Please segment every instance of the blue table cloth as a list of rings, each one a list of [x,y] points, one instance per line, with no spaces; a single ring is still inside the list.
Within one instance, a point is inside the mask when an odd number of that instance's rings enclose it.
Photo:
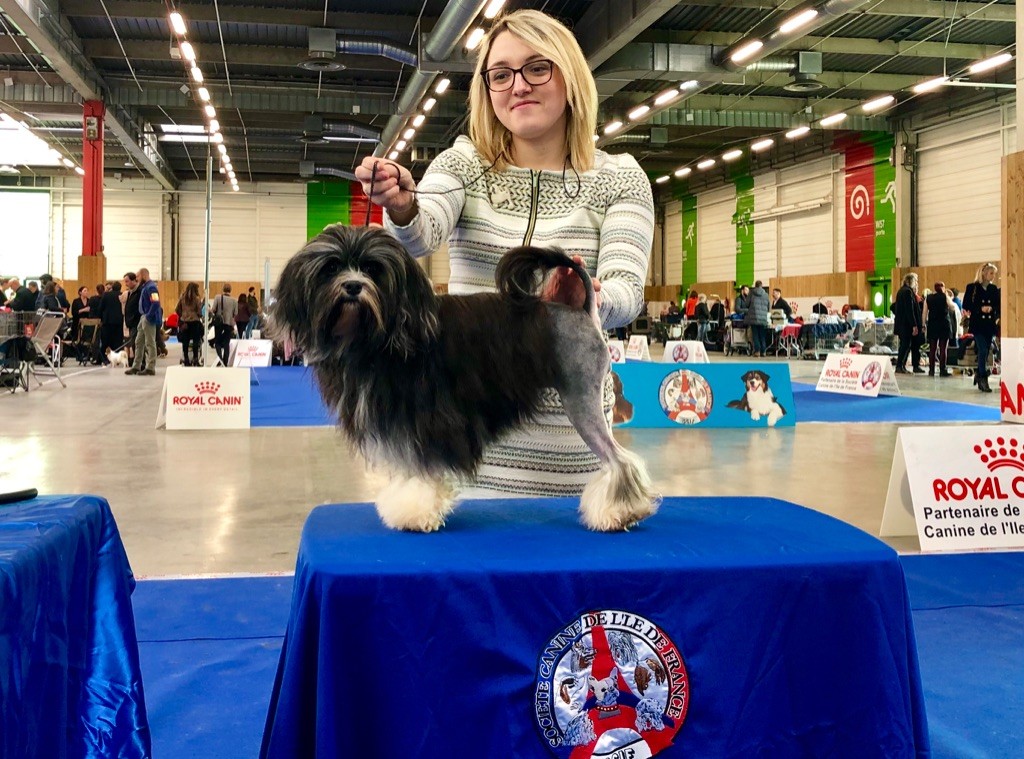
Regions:
[[[929,746],[916,649],[903,572],[896,554],[877,539],[827,516],[778,500],[758,498],[670,498],[658,514],[627,534],[591,534],[576,523],[576,499],[473,501],[462,504],[442,532],[428,535],[392,532],[380,525],[371,505],[321,506],[310,513],[301,538],[290,618],[263,740],[263,757],[558,757],[577,759],[592,757],[928,757]]]
[[[7,759],[74,759],[80,757],[135,759],[152,755],[130,596],[135,584],[113,516],[105,499],[91,496],[40,497],[0,507],[0,755]]]

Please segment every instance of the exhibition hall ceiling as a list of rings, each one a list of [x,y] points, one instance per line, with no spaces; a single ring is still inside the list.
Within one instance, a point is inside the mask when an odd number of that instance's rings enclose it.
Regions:
[[[398,152],[398,160],[419,172],[464,129],[472,54],[465,46],[474,27],[486,27],[489,2],[452,0],[330,0],[165,2],[161,0],[0,0],[0,111],[57,150],[60,156],[15,168],[24,176],[72,171],[82,160],[82,101],[97,98],[106,102],[105,163],[108,174],[152,177],[169,189],[204,177],[207,154],[228,156],[241,188],[253,181],[302,181],[315,174],[345,176],[364,154]],[[936,0],[692,0],[678,3],[661,0],[510,0],[504,9],[539,8],[572,26],[597,79],[600,102],[597,140],[605,150],[632,152],[653,178],[690,168],[697,179],[699,161],[717,159],[702,182],[722,171],[722,155],[737,149],[753,168],[787,163],[828,149],[849,131],[893,131],[893,119],[924,110],[949,111],[1013,96],[1014,63],[972,73],[970,66],[1016,50],[1014,2],[940,2]],[[210,118],[216,119],[219,144],[209,143]],[[169,15],[178,10],[184,23],[176,30]],[[932,91],[915,92],[915,87],[938,79]],[[188,58],[193,57],[203,80],[200,86]],[[787,139],[786,134],[805,126],[808,133]],[[871,111],[864,104],[892,95]],[[443,79],[450,83],[443,95],[436,92]]]

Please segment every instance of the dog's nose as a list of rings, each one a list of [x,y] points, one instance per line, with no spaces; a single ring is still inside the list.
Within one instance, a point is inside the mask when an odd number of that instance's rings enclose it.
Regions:
[[[345,282],[344,287],[345,293],[350,297],[357,297],[361,293],[362,285],[360,282]]]

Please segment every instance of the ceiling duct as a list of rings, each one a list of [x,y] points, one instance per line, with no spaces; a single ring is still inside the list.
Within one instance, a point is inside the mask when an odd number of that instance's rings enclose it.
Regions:
[[[352,171],[329,166],[319,165],[312,161],[299,161],[299,171],[300,177],[305,179],[323,176],[338,178],[353,181],[358,181]]]
[[[749,71],[791,72],[792,80],[783,86],[786,91],[797,93],[805,93],[816,92],[825,88],[825,84],[815,78],[822,73],[822,53],[814,51],[802,51],[791,55],[767,57],[754,62],[745,68]]]
[[[321,115],[310,115],[305,117],[303,125],[303,133],[299,140],[306,144],[327,144],[333,142],[380,142],[380,130],[354,121],[331,119],[326,119]]]
[[[327,72],[343,70],[346,66],[335,58],[338,54],[361,55],[383,57],[413,67],[418,66],[418,56],[415,50],[381,37],[369,37],[345,35],[333,29],[308,28],[308,59],[298,63],[299,67],[318,72]]]
[[[667,86],[677,84],[681,81],[711,77],[720,77],[725,74],[712,60],[710,46],[673,43],[631,43],[626,45],[595,70],[594,75],[599,97],[601,101],[612,96],[625,86],[639,80],[664,80]]]

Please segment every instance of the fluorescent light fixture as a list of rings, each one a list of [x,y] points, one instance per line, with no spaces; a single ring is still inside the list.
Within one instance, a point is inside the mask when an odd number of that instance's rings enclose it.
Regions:
[[[75,164],[74,163],[74,162],[69,159],[65,157],[66,158],[62,158],[62,161],[65,166],[69,168],[73,168]]]
[[[206,104],[204,108],[205,115],[209,118],[213,119],[216,115],[216,110],[212,104]]]
[[[721,156],[722,160],[728,162],[735,160],[741,157],[744,152],[740,149],[734,149],[729,151],[728,151]]]
[[[49,150],[49,154],[55,161],[60,162],[63,156],[60,152],[54,149],[50,148]]]
[[[233,165],[232,163],[229,159],[225,161],[225,167],[229,175],[233,175]]]
[[[804,26],[809,23],[818,16],[818,11],[813,8],[808,8],[796,14],[784,22],[779,28],[779,32],[783,34],[788,34]]]
[[[708,158],[702,161],[697,164],[698,170],[706,170],[716,165],[716,160]]]
[[[477,27],[473,29],[468,38],[465,46],[467,50],[473,50],[480,44],[485,34],[483,27]]]
[[[696,88],[700,83],[696,80],[690,80],[680,83],[678,89],[682,92],[692,89]]]
[[[672,101],[679,96],[680,93],[678,89],[671,89],[663,92],[656,97],[654,101],[654,106],[659,106]]]
[[[223,135],[219,133],[213,133],[211,137],[210,136],[210,141],[215,144],[219,144],[223,142]]]
[[[230,179],[235,179],[236,175],[232,168],[227,170],[227,175],[228,175]]]
[[[847,114],[844,112],[840,112],[820,119],[819,124],[821,126],[826,127],[841,123],[843,121],[847,118]]]
[[[668,175],[664,175],[659,177],[655,180],[657,184],[663,184],[669,181],[670,177]]]
[[[202,125],[178,124],[161,124],[160,127],[161,131],[167,134],[175,133],[200,134],[206,132],[206,127]]]
[[[405,149],[407,145],[408,144],[406,140],[399,140],[396,145],[396,149],[400,151],[405,150]]]
[[[809,133],[811,127],[804,125],[795,128],[785,133],[785,137],[788,139],[795,139],[803,136]]]
[[[492,19],[497,16],[504,4],[504,0],[491,0],[484,12],[484,17],[487,19]]]
[[[730,56],[730,60],[734,63],[738,64],[747,60],[753,56],[763,47],[764,43],[760,40],[754,39],[737,48]]]
[[[210,137],[204,134],[179,134],[172,133],[168,134],[163,134],[158,136],[158,142],[183,143],[206,143],[210,141]]]
[[[896,98],[892,95],[884,95],[864,103],[861,107],[863,111],[869,113],[881,110],[895,103]]]
[[[766,138],[755,142],[749,147],[752,152],[760,152],[768,149],[774,145],[774,139],[770,138]]]
[[[603,131],[605,135],[610,135],[618,131],[622,128],[623,122],[617,120],[611,122],[605,126]]]
[[[183,58],[191,64],[195,65],[196,61],[196,53],[191,43],[184,41],[180,43],[180,50]]]
[[[442,78],[438,83],[435,89],[435,94],[440,95],[444,93],[449,87],[451,82],[449,78]]]
[[[169,15],[170,24],[175,33],[179,35],[185,35],[187,30],[186,27],[185,22],[182,16],[179,12],[175,11]]]
[[[437,101],[435,98],[431,97],[426,100],[423,104],[423,112],[429,112],[434,107]]]
[[[682,167],[676,170],[674,174],[677,178],[681,178],[687,176],[692,173],[692,168],[688,167]]]
[[[396,160],[400,157],[398,151],[392,151],[389,155],[389,159],[392,160]]]
[[[211,119],[209,123],[209,127],[208,131],[215,134],[215,133],[219,132],[220,128],[219,121],[216,119]]]
[[[240,190],[239,186],[237,184],[233,184],[232,187],[232,191],[235,192],[239,192]]]
[[[222,143],[217,145],[217,148],[221,155],[225,155],[227,153],[227,149],[225,145]]]
[[[938,89],[944,85],[948,81],[948,77],[938,77],[918,84],[912,87],[913,92],[918,93],[927,93]]]
[[[201,100],[205,103],[210,101],[210,95],[208,89],[204,86],[200,86],[197,91],[199,96]]]
[[[423,114],[419,114],[413,119],[412,123],[413,127],[417,128],[421,126],[425,121],[425,117]]]
[[[198,66],[191,66],[190,72],[195,82],[201,84],[204,82],[204,77],[201,70]]]
[[[85,170],[81,167],[78,167],[76,166],[74,170],[78,174],[82,176],[86,175],[85,174]]]
[[[645,104],[637,107],[630,111],[628,115],[629,119],[633,121],[640,119],[650,111],[650,106]]]
[[[410,127],[403,132],[403,138],[407,140],[412,140],[415,135],[415,129]]]
[[[226,169],[225,171],[224,167],[221,167],[220,166],[219,173],[224,174],[226,173]]]
[[[974,74],[991,70],[1000,66],[1012,60],[1013,56],[1010,52],[1005,52],[995,56],[972,64],[968,69],[969,73]]]

